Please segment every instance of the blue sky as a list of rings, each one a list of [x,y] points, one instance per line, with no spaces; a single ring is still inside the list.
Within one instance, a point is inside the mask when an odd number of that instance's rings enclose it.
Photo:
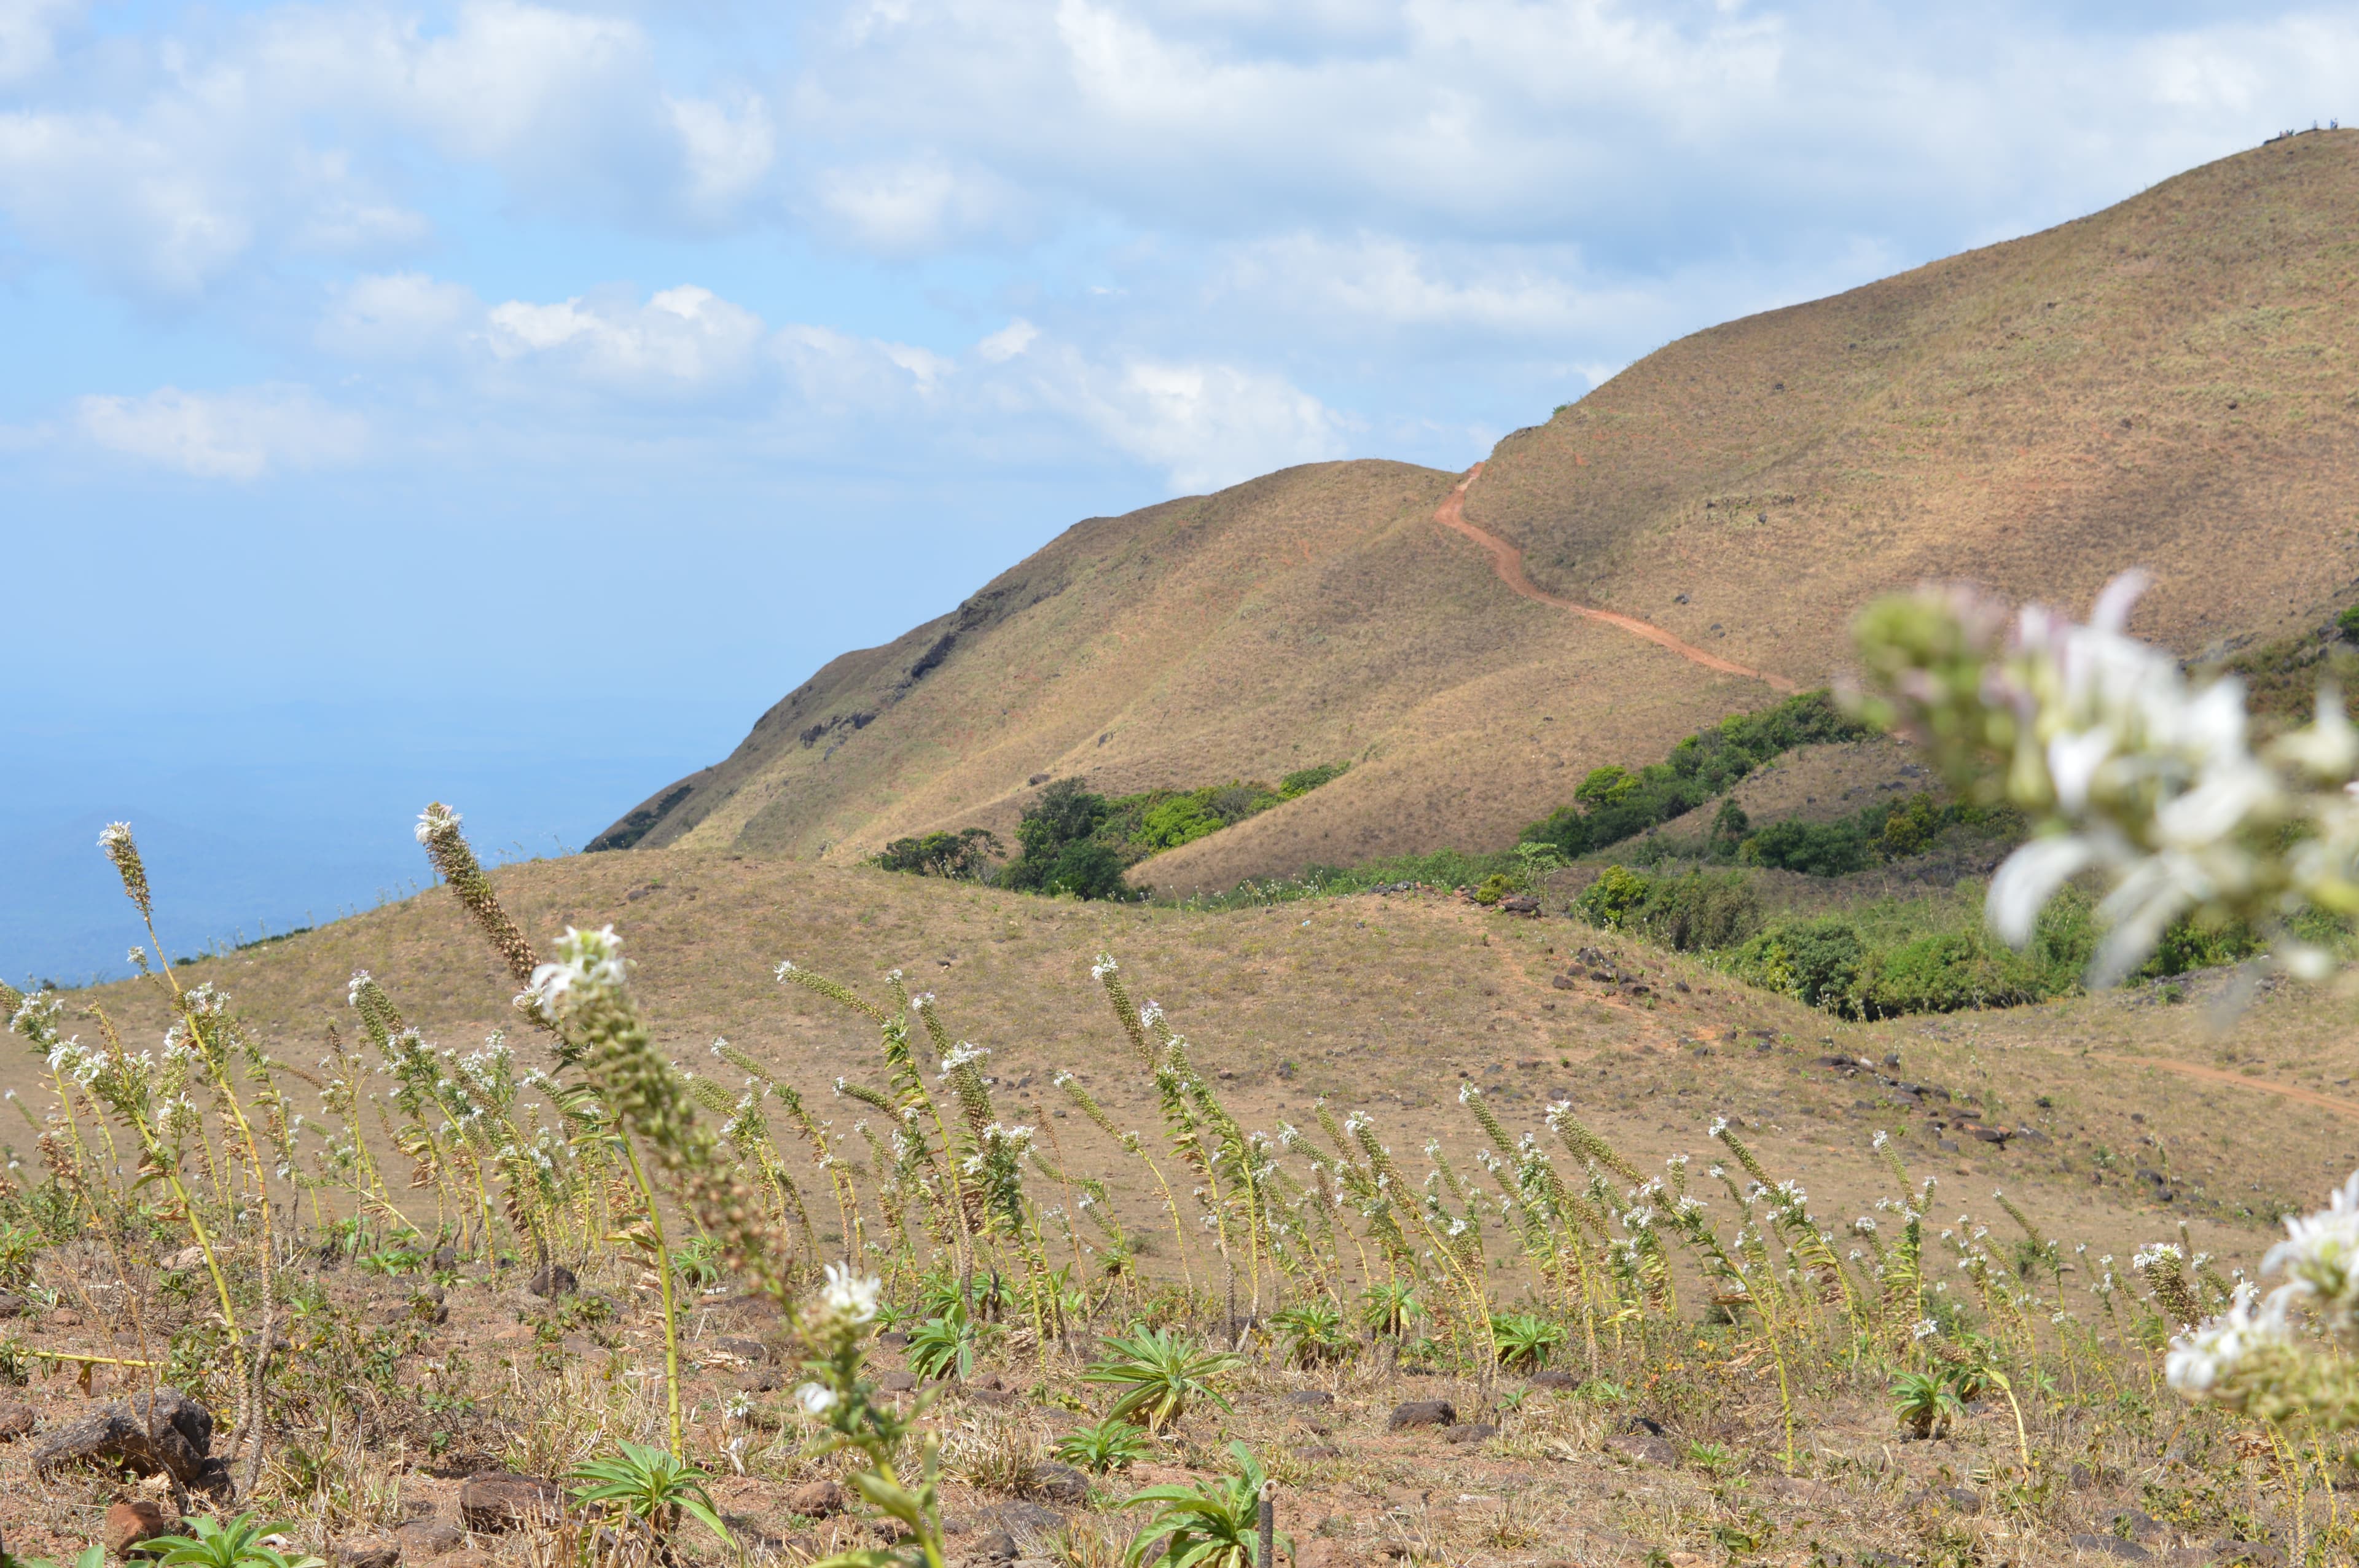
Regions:
[[[2359,17],[2346,7],[1621,4],[1614,0],[875,0],[810,5],[164,5],[0,0],[0,531],[11,573],[0,638],[0,975],[117,971],[133,929],[92,840],[104,820],[133,819],[156,866],[168,946],[187,948],[371,903],[424,875],[408,825],[428,797],[458,804],[484,848],[521,856],[577,845],[661,783],[719,756],[816,665],[939,612],[1069,524],[1311,459],[1383,455],[1452,468],[1677,335],[2074,216],[2287,127],[2354,111]]]

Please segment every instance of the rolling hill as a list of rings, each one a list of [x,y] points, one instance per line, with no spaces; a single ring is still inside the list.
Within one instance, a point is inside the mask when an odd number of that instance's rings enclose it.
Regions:
[[[1315,793],[1146,863],[1133,877],[1169,893],[1399,852],[1503,847],[1597,763],[1647,761],[1701,725],[1839,670],[1850,616],[1867,596],[1928,578],[1968,578],[2014,596],[2080,604],[2129,565],[2156,575],[2137,630],[2191,656],[2214,655],[2321,621],[2359,584],[2359,131],[2302,135],[2193,170],[2089,218],[1673,342],[1500,447],[1472,479],[1374,460],[1290,469],[1218,493],[1082,523],[946,615],[883,647],[842,655],[770,710],[729,759],[658,792],[591,847],[704,849],[848,860],[908,833],[979,824],[1005,834],[1038,784],[1074,775],[1106,792],[1195,785],[1351,760],[1353,772]]]

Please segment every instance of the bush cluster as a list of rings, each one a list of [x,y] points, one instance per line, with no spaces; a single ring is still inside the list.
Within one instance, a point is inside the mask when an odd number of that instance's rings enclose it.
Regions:
[[[1866,738],[1873,733],[1843,714],[1825,690],[1799,695],[1760,712],[1733,716],[1677,743],[1666,760],[1634,771],[1614,764],[1593,770],[1576,789],[1573,801],[1524,829],[1522,841],[1549,844],[1570,859],[1626,839],[1704,805],[1782,752],[1808,744]]]
[[[1755,875],[1740,869],[1655,875],[1626,866],[1608,866],[1574,903],[1592,924],[1633,934],[1677,950],[1701,954],[1731,976],[1847,1018],[1863,1020],[2024,1004],[2077,990],[2096,946],[2100,929],[2093,898],[2083,890],[2069,887],[2045,912],[2029,944],[2017,951],[1986,930],[1978,891],[1967,887],[1936,901],[1879,901],[1832,914],[1802,914],[1772,911]],[[2185,918],[2174,924],[2137,979],[2158,979],[2241,960],[2262,950],[2255,933],[2240,924],[2213,929]]]

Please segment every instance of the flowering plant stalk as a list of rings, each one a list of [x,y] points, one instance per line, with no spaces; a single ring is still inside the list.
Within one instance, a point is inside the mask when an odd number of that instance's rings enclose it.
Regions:
[[[896,1465],[931,1398],[921,1391],[904,1414],[877,1398],[876,1387],[863,1375],[870,1328],[877,1314],[882,1281],[855,1274],[849,1265],[830,1264],[821,1291],[802,1308],[797,1327],[808,1356],[805,1380],[795,1392],[798,1405],[824,1426],[821,1454],[856,1449],[867,1460],[867,1468],[852,1473],[850,1484],[867,1502],[901,1524],[910,1538],[902,1549],[858,1548],[828,1558],[819,1568],[944,1568],[943,1531],[940,1516],[939,1444],[933,1433],[925,1434],[919,1454],[919,1476],[914,1487],[904,1481]]]

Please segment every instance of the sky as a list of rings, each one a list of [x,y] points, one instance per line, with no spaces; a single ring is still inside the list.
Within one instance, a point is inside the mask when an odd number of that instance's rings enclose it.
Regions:
[[[248,940],[406,894],[427,876],[409,826],[429,798],[456,805],[488,859],[566,853],[670,779],[724,755],[762,711],[829,658],[937,615],[1069,524],[1304,461],[1376,455],[1455,469],[1679,335],[2068,220],[2286,128],[2359,113],[2359,13],[2347,6],[1774,4],[1738,0],[827,0],[823,3],[189,5],[0,0],[0,974],[16,980],[122,973],[136,925],[93,842],[107,820],[132,820],[150,861],[168,948]]]

